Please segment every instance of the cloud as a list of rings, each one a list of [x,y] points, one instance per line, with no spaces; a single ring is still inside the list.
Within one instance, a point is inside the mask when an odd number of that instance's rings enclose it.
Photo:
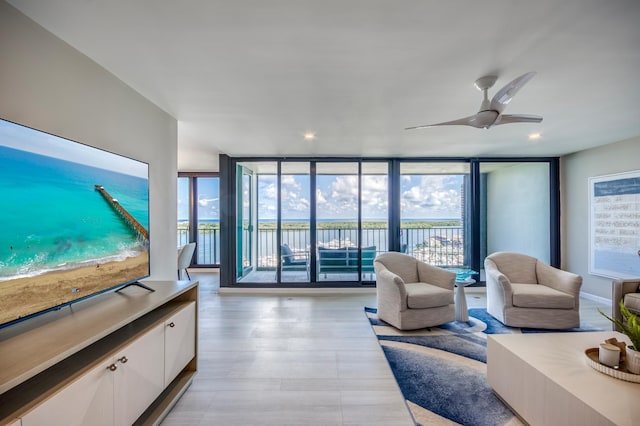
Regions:
[[[429,218],[458,218],[461,213],[461,188],[464,178],[459,175],[403,175],[401,179],[401,213],[404,218],[416,219]],[[353,175],[341,176],[333,176],[319,175],[317,180],[316,199],[319,219],[356,219],[358,210],[358,177]],[[286,219],[302,219],[310,216],[309,185],[309,176],[283,175],[281,179],[281,191],[282,217]],[[361,197],[362,203],[362,215],[364,219],[386,219],[388,215],[388,177],[383,175],[363,175]],[[260,178],[259,197],[259,216],[264,219],[275,219],[277,203],[276,176],[266,176]]]
[[[303,188],[302,187],[301,183],[296,180],[296,176],[294,175],[281,175],[281,184],[283,188],[287,188],[291,190],[300,190]]]
[[[406,218],[432,218],[436,217],[445,218],[461,217],[461,188],[463,180],[462,176],[456,175],[425,175],[408,180],[403,180],[402,185],[401,206],[402,216]]]
[[[199,205],[204,207],[210,205],[211,203],[218,202],[219,198],[212,198],[208,199],[206,198],[202,198],[198,200],[198,203]]]
[[[374,175],[367,176],[363,176],[362,183],[362,214],[364,218],[386,219],[388,215],[388,180],[386,176]]]

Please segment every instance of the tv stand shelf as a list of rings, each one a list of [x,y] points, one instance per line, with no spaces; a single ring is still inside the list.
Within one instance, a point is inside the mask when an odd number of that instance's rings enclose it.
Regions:
[[[180,311],[190,304],[195,304],[195,321],[191,331],[197,337],[197,313],[198,283],[183,281],[147,281],[143,283],[156,291],[151,292],[133,285],[119,292],[111,292],[81,301],[65,308],[39,316],[0,330],[0,420],[0,424],[9,423],[77,379],[104,360]],[[142,417],[152,422],[154,417],[165,415],[171,405],[171,399],[176,400],[191,382],[191,377],[196,373],[197,355],[194,355],[187,365],[165,389]],[[193,354],[198,354],[195,346]]]

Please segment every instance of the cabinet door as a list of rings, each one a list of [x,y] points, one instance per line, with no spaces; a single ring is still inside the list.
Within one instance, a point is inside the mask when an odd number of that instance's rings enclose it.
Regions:
[[[165,322],[165,375],[164,386],[168,386],[173,380],[195,356],[195,341],[196,325],[195,302],[191,302]]]
[[[114,392],[115,408],[115,425],[131,425],[147,408],[163,390],[164,366],[163,358],[164,344],[164,335],[163,324],[159,324],[139,337],[135,341],[118,351],[116,358],[116,364],[119,368],[115,371]]]
[[[108,368],[113,362],[105,361],[100,363],[94,368],[33,409],[22,417],[22,426],[43,425],[63,425],[67,426],[78,425],[113,425],[114,418],[113,391],[113,382],[116,371],[112,371]]]

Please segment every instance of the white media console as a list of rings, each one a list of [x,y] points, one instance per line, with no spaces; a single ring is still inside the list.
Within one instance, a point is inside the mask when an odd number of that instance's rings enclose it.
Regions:
[[[197,319],[198,283],[182,281],[144,281],[154,292],[132,286],[117,292],[109,292],[0,330],[0,425],[110,425],[155,424],[160,422],[190,384],[197,369]]]

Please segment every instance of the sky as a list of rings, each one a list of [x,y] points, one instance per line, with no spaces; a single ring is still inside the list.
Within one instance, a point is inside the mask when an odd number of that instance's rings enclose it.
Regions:
[[[461,217],[461,192],[463,181],[463,175],[403,175],[401,179],[401,215],[403,219],[449,219]],[[358,183],[357,176],[349,175],[318,175],[316,192],[317,220],[357,220]],[[310,194],[309,175],[282,175],[281,182],[282,220],[304,220],[310,218]],[[362,198],[362,215],[364,220],[386,220],[388,216],[387,187],[387,177],[382,175],[367,175],[363,177]],[[219,219],[219,191],[217,178],[198,178],[198,217],[204,220]],[[258,190],[259,198],[258,215],[261,220],[275,220],[277,209],[277,197],[276,178],[272,175],[262,175],[259,180]],[[178,188],[178,219],[183,220],[188,219],[188,179],[179,179]]]
[[[197,204],[199,219],[206,220],[219,219],[219,178],[201,178],[198,178],[198,200]],[[178,178],[178,221],[184,221],[188,220],[189,214],[189,178]]]

